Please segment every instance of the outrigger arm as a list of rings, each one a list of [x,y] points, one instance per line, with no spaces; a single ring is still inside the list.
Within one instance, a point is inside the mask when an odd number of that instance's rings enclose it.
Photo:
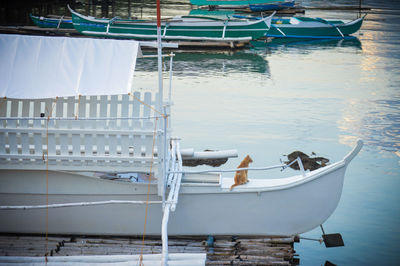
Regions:
[[[166,183],[170,188],[167,200],[163,206],[162,232],[162,265],[168,265],[168,230],[167,230],[170,211],[175,211],[179,193],[181,183],[182,175],[182,160],[179,143],[178,139],[174,138],[175,139],[171,139],[171,150],[169,164],[170,169],[180,172],[170,173],[166,173],[167,178]]]

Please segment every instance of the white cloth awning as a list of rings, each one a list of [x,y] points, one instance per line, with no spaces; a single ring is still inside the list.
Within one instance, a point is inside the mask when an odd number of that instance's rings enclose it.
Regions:
[[[98,39],[85,38],[53,37],[20,35],[0,34],[0,97],[17,98],[51,98],[67,96],[125,94],[130,92],[132,85],[135,66],[137,57],[142,55],[138,41],[126,40]]]

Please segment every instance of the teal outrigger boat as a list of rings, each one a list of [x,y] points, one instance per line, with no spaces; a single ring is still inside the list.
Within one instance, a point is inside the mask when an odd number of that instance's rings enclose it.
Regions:
[[[271,24],[272,15],[256,21],[252,21],[247,19],[221,19],[208,17],[194,16],[186,16],[176,17],[161,21],[161,38],[165,40],[190,41],[220,41],[225,42],[246,41],[255,40],[265,36]],[[98,18],[82,15],[69,8],[71,12],[73,24],[76,30],[81,33],[86,35],[107,37],[112,38],[126,38],[144,40],[153,40],[157,38],[157,25],[155,21],[149,20],[129,20],[117,18],[109,19]]]
[[[72,18],[70,17],[59,16],[55,17],[51,17],[35,16],[31,14],[30,15],[31,19],[36,26],[43,28],[53,28],[70,29],[74,29],[72,22]]]
[[[286,0],[190,0],[191,5],[208,6],[222,6],[226,5],[231,6],[248,6],[251,4],[265,4],[274,2],[283,2]]]
[[[327,20],[320,18],[297,17],[285,18],[273,18],[272,20],[271,29],[267,32],[266,37],[285,38],[319,39],[326,38],[340,39],[353,38],[355,37],[349,35],[356,33],[361,27],[366,14],[362,17],[351,21],[333,20]],[[263,19],[260,17],[255,17],[236,15],[232,17],[252,19],[254,20]]]
[[[295,17],[284,19],[275,19],[272,23],[270,31],[267,33],[267,37],[300,38],[348,38],[360,29],[365,16],[348,22],[340,20],[327,20],[319,18]]]

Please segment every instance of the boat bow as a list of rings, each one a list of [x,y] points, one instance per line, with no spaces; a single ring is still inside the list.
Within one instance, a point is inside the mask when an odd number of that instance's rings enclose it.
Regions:
[[[358,139],[356,145],[351,152],[350,152],[344,157],[343,161],[345,162],[346,166],[352,161],[355,156],[359,153],[363,146],[363,141],[360,139]]]

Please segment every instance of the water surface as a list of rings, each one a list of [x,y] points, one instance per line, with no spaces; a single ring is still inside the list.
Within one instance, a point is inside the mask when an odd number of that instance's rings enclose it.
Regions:
[[[365,143],[363,150],[348,167],[342,197],[337,209],[324,225],[326,233],[341,233],[344,239],[345,247],[327,249],[317,242],[303,240],[295,246],[302,265],[324,265],[326,260],[339,265],[398,265],[399,256],[400,186],[399,152],[400,138],[400,45],[400,7],[395,3],[362,1],[372,8],[355,40],[302,41],[284,44],[257,43],[253,49],[235,52],[206,52],[177,55],[175,62],[173,100],[173,132],[182,138],[182,146],[200,149],[238,149],[240,158],[230,160],[225,167],[236,167],[246,154],[250,154],[254,161],[253,166],[264,166],[278,163],[283,156],[297,149],[307,153],[314,152],[333,161],[340,160],[353,146],[357,138],[361,138]],[[308,10],[306,16],[329,18],[354,19],[360,15],[358,11]],[[358,1],[305,1],[305,5],[317,6],[338,5],[356,6]],[[322,231],[318,228],[302,236],[318,239]],[[251,172],[250,177],[273,177],[274,173]]]
[[[348,167],[342,197],[337,209],[324,225],[326,233],[340,232],[344,239],[345,247],[327,249],[317,242],[303,240],[295,246],[302,265],[323,265],[327,260],[338,265],[398,265],[400,234],[399,224],[400,218],[400,166],[399,162],[400,128],[400,7],[398,1],[362,1],[362,6],[371,8],[361,29],[354,40],[299,41],[288,43],[255,42],[251,49],[236,51],[221,51],[217,50],[177,52],[174,62],[172,125],[173,134],[182,138],[180,146],[198,149],[238,149],[239,158],[229,160],[224,167],[229,168],[236,167],[246,154],[250,154],[256,167],[278,164],[283,156],[297,149],[307,153],[314,152],[333,161],[340,160],[355,144],[356,139],[361,138],[365,143],[363,150]],[[146,1],[135,3],[128,1],[116,1],[117,7],[107,12],[123,17],[142,17],[155,15],[154,4]],[[157,88],[155,60],[138,61],[135,88],[150,87]],[[361,15],[358,10],[309,9],[305,15],[312,17],[354,19]],[[162,1],[163,15],[167,16],[188,14],[191,8],[187,1]],[[307,7],[358,7],[359,1],[324,1],[297,1]],[[274,178],[276,173],[251,172],[250,177],[257,178],[265,177]],[[318,228],[302,236],[319,239],[321,232]],[[65,13],[65,7],[54,8],[55,13]],[[78,10],[85,11],[85,6],[77,6]],[[294,174],[294,170],[287,170],[286,175]],[[97,8],[97,16],[104,10]],[[44,10],[35,9],[38,13]]]

